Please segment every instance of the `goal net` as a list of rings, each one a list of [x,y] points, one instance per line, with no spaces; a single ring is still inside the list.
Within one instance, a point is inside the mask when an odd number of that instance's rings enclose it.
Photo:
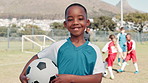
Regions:
[[[56,41],[51,38],[45,35],[23,35],[22,38],[22,52],[32,53],[36,53],[36,52],[40,51],[46,47],[50,45],[54,42]]]

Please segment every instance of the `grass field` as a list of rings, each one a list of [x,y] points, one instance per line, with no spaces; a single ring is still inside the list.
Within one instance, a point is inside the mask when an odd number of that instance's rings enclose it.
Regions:
[[[21,72],[23,68],[26,63],[34,54],[24,53],[21,52],[21,50],[0,50],[0,83],[20,83],[19,79],[19,75]],[[121,73],[117,73],[114,71],[115,78],[114,80],[110,80],[108,75],[107,78],[103,78],[103,79],[102,83],[148,83],[148,42],[144,42],[143,44],[137,43],[137,50],[138,64],[140,72],[139,74],[135,74],[133,73],[135,70],[133,65],[131,61],[128,62],[129,65],[126,66],[125,71],[126,72]],[[113,69],[119,69],[120,67],[116,65],[117,63],[117,61],[115,61]],[[102,48],[105,43],[95,43],[101,48]],[[104,54],[103,57],[103,61],[107,55],[108,54]]]

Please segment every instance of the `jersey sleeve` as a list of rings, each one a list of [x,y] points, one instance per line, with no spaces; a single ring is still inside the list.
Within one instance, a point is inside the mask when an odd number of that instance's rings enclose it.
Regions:
[[[96,62],[94,67],[93,74],[103,73],[105,71],[104,62],[103,64],[102,56],[100,50],[96,45],[94,48],[96,50],[97,56]]]
[[[57,60],[56,61],[57,56],[56,43],[53,44],[43,50],[36,55],[40,58],[47,58],[51,60],[56,64]]]
[[[135,50],[136,48],[136,44],[134,40],[132,40],[133,44],[132,46],[132,50]]]
[[[58,42],[57,42],[51,45],[43,50],[36,55],[40,58],[49,58],[51,60],[57,65],[57,57],[59,48],[68,40],[63,40]]]
[[[109,42],[103,47],[102,52],[104,52],[108,51]]]

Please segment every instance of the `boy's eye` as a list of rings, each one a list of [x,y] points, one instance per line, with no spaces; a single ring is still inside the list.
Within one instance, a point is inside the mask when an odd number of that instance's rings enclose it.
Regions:
[[[79,18],[79,20],[83,20],[83,18]]]
[[[68,19],[68,21],[73,21],[73,19]]]

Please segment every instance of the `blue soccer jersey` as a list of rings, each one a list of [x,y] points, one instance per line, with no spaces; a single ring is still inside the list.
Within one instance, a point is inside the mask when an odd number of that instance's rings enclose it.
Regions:
[[[126,33],[122,34],[121,32],[119,35],[119,43],[120,45],[124,45],[126,42]]]
[[[120,46],[120,47],[122,50],[122,52],[126,52],[126,43],[125,45],[126,41],[126,33],[121,34],[123,33],[119,33],[117,36],[118,42]]]
[[[63,40],[55,43],[48,47],[42,51],[38,53],[38,57],[41,58],[48,58],[52,60],[57,66],[58,68],[59,74],[65,74],[82,75],[89,75],[93,74],[100,73],[104,72],[104,65],[102,59],[101,52],[100,54],[100,49],[96,46],[92,44],[88,41],[87,41],[82,45],[78,47],[77,47],[74,45],[72,43],[69,37],[67,40]]]

